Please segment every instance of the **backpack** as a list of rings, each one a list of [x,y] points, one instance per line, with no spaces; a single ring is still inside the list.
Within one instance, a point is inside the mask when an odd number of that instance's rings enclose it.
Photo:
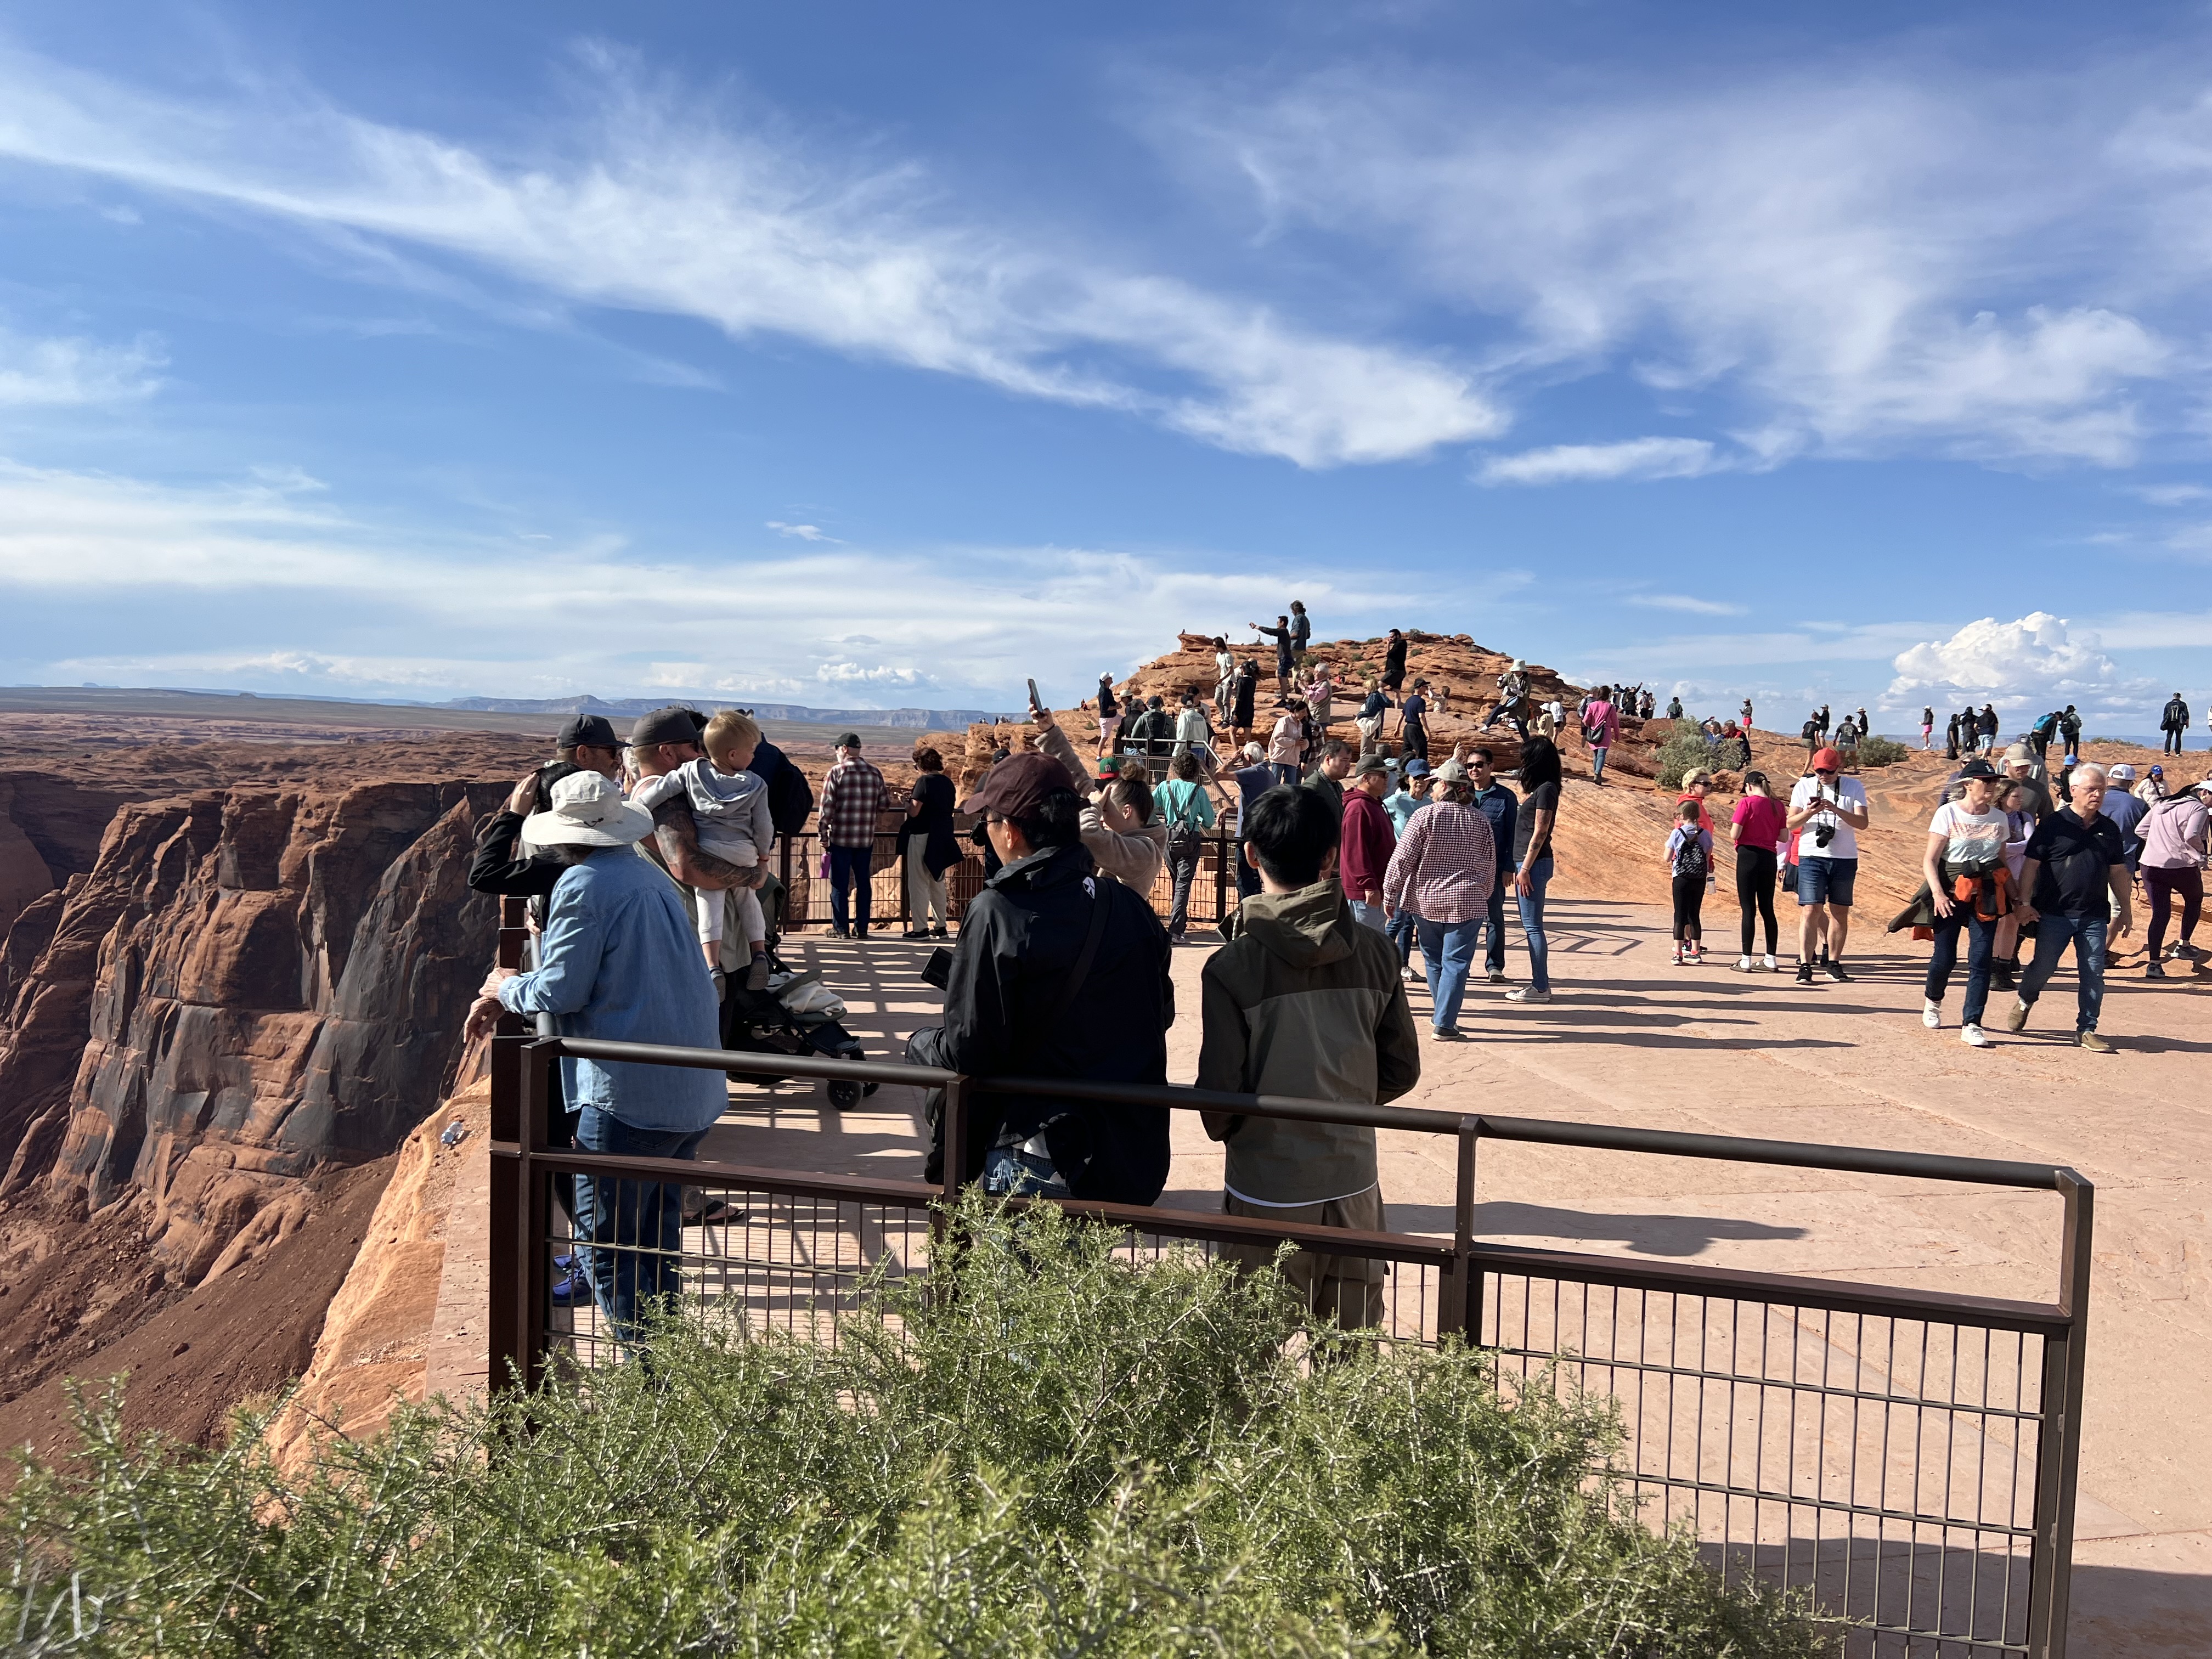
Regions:
[[[1685,836],[1679,844],[1674,857],[1674,872],[1678,875],[1703,876],[1706,872],[1707,858],[1700,831]]]
[[[2059,720],[2058,714],[2055,712],[2045,714],[2035,722],[2033,731],[2033,735],[2047,742],[2055,732]]]
[[[788,836],[800,833],[816,805],[815,794],[804,773],[786,757],[779,757],[782,762],[769,781],[769,805],[772,822],[779,835]]]

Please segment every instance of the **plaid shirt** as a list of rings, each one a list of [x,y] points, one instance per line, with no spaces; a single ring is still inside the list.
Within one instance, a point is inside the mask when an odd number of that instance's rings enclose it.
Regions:
[[[817,823],[824,845],[849,848],[872,847],[878,832],[878,815],[896,807],[880,770],[865,759],[856,758],[835,763],[825,776],[818,811]]]
[[[1387,867],[1382,887],[1386,908],[1406,912],[1431,921],[1452,925],[1485,916],[1496,884],[1497,852],[1489,819],[1478,807],[1440,800],[1413,815]]]

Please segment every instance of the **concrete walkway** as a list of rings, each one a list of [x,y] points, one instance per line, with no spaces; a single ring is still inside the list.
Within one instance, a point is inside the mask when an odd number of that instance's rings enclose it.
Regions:
[[[2102,1028],[2123,1052],[2102,1058],[2071,1046],[2072,978],[2063,971],[2028,1033],[1979,1053],[1917,1019],[1925,949],[1878,937],[1851,960],[1852,983],[1801,988],[1790,977],[1668,965],[1665,915],[1654,907],[1582,899],[1553,904],[1555,1003],[1524,1009],[1487,984],[1473,987],[1462,1023],[1474,1042],[1425,1047],[1425,1079],[1407,1104],[1711,1133],[2069,1164],[2096,1184],[2098,1212],[2074,1618],[2077,1653],[2200,1656],[2212,1651],[2212,1286],[2205,1245],[2212,1148],[2212,975],[2148,984],[2136,957],[2108,991]],[[2060,1206],[2048,1194],[1490,1143],[1482,1151],[1477,1232],[1502,1242],[2041,1300],[2055,1296]],[[736,1087],[707,1157],[910,1176],[921,1161],[918,1098],[896,1089],[836,1115],[815,1089]],[[906,1033],[936,1018],[937,995],[916,976],[927,947],[880,938],[862,945],[801,936],[794,950],[851,1004],[849,1024],[874,1055],[897,1057]],[[1385,1135],[1383,1178],[1394,1229],[1448,1232],[1453,1188],[1452,1149],[1423,1137]],[[1219,1152],[1186,1117],[1164,1204],[1207,1210],[1218,1205]],[[1188,1081],[1195,1065],[1201,947],[1176,955],[1180,1020],[1170,1034],[1170,1077]],[[1508,971],[1526,969],[1516,932]]]

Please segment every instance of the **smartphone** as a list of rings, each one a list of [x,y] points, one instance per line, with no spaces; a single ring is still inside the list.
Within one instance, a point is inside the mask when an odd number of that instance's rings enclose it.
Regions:
[[[1032,677],[1026,681],[1030,710],[1034,713],[1042,711],[1043,707],[1036,682]]]
[[[943,947],[938,947],[931,951],[918,975],[924,982],[942,991],[948,988],[953,958],[951,951]]]

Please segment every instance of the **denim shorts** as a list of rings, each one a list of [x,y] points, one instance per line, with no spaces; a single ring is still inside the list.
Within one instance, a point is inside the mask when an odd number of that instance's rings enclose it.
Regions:
[[[1858,860],[1801,855],[1797,868],[1796,896],[1801,906],[1826,903],[1840,908],[1849,908],[1852,902]]]

